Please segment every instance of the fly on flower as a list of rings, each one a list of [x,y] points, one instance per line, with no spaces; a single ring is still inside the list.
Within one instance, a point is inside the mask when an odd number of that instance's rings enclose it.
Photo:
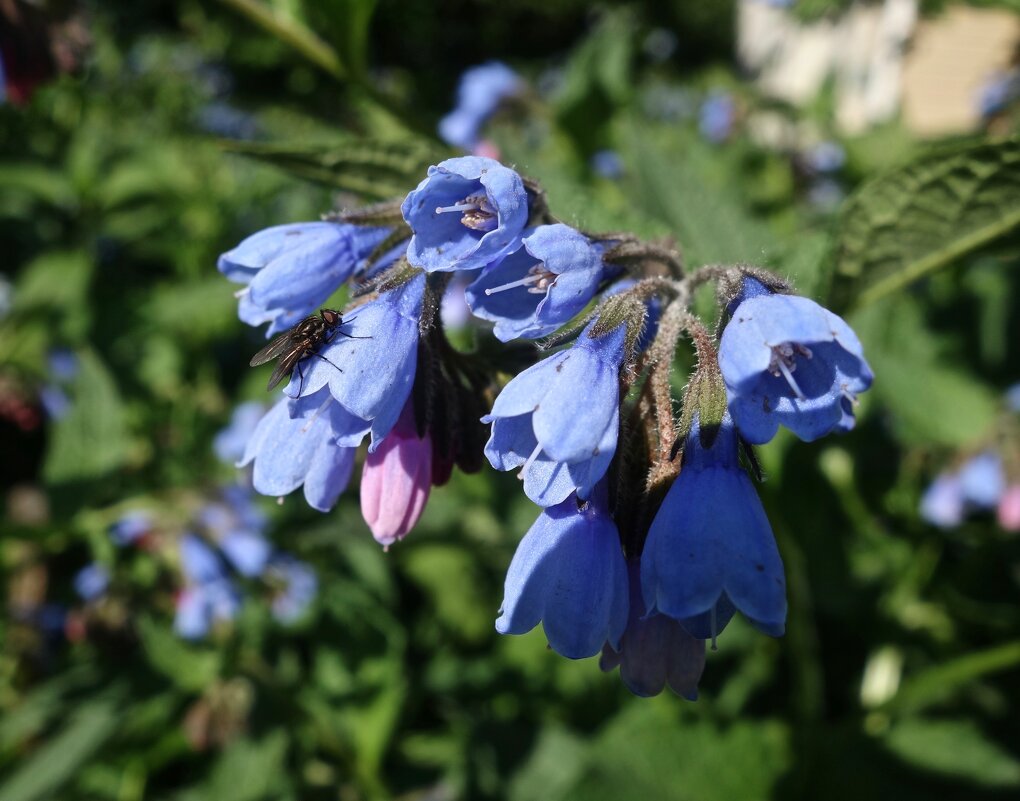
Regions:
[[[317,353],[320,347],[332,340],[335,335],[339,333],[350,338],[358,338],[339,330],[343,323],[341,312],[331,309],[320,309],[319,314],[309,316],[287,331],[283,332],[252,357],[249,363],[253,367],[262,365],[274,359],[279,360],[268,382],[267,390],[270,391],[282,381],[303,358],[314,355],[329,361]],[[330,364],[340,370],[338,366],[330,362]],[[303,384],[303,378],[298,371]]]

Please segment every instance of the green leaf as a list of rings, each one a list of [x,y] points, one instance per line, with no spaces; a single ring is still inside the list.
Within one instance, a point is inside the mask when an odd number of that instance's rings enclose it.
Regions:
[[[359,194],[369,199],[380,200],[403,196],[425,176],[428,166],[444,159],[450,154],[424,141],[411,139],[389,142],[352,138],[321,145],[294,145],[227,141],[221,144],[226,150],[271,164],[299,178]]]
[[[745,263],[768,264],[776,262],[780,254],[780,243],[766,224],[751,216],[728,172],[720,173],[719,156],[706,144],[692,135],[683,136],[674,130],[652,128],[646,124],[633,123],[628,134],[628,152],[633,160],[633,188],[630,192],[635,204],[647,214],[667,224],[679,240],[688,268],[713,263]]]
[[[903,440],[917,444],[968,445],[986,436],[995,422],[1000,403],[996,393],[976,376],[955,365],[939,345],[937,336],[925,326],[920,307],[911,297],[898,296],[862,309],[848,319],[864,345],[864,351],[876,377],[873,391],[894,414],[899,433]]]
[[[988,244],[1020,226],[1020,137],[967,145],[934,152],[908,166],[879,177],[864,185],[845,205],[841,216],[833,302],[838,307],[870,304]]]
[[[232,744],[217,762],[209,781],[208,797],[223,801],[258,801],[265,798],[279,798],[281,791],[281,780],[286,774],[284,763],[288,745],[287,732],[277,730],[260,741],[240,740]]]
[[[121,467],[127,459],[129,442],[122,403],[112,376],[98,356],[88,349],[78,352],[79,370],[70,392],[72,402],[68,414],[54,423],[43,470],[44,479],[51,484],[66,484],[97,479]]]
[[[101,698],[86,702],[72,712],[66,726],[22,763],[20,768],[0,787],[0,797],[5,801],[31,801],[35,799],[54,798],[54,793],[75,776],[80,769],[115,731],[118,725],[122,692],[118,691]]]
[[[1020,667],[1020,641],[1014,641],[943,662],[908,677],[903,683],[899,691],[888,703],[888,708],[898,712],[918,711],[951,698],[962,688],[989,674]]]
[[[188,644],[175,635],[166,625],[162,625],[147,615],[138,619],[138,630],[148,661],[154,669],[162,673],[181,689],[192,691],[202,690],[215,680],[220,672],[222,657],[219,651],[200,646]]]
[[[979,785],[1002,787],[1020,787],[1020,762],[997,743],[988,739],[972,720],[950,720],[936,721],[915,719],[904,721],[894,726],[884,737],[886,747],[906,762],[929,771],[967,780]]]

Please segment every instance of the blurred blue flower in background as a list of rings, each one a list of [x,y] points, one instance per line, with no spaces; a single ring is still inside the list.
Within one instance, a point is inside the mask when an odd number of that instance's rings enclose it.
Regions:
[[[524,87],[523,81],[510,67],[498,61],[492,61],[470,68],[463,73],[458,86],[456,107],[440,121],[438,129],[440,137],[447,143],[471,151],[481,139],[481,130],[484,124],[504,100],[520,93]]]
[[[110,575],[108,570],[103,566],[97,563],[92,563],[81,569],[75,576],[73,582],[76,593],[85,601],[93,601],[105,594],[110,582]]]
[[[962,466],[958,474],[963,499],[971,507],[984,510],[996,507],[1006,487],[1006,480],[1001,457],[992,451],[985,451],[973,457]]]
[[[965,506],[961,482],[957,475],[945,473],[938,476],[935,480],[925,491],[921,498],[920,505],[920,514],[923,519],[933,525],[944,528],[952,528],[960,524],[964,518]]]
[[[403,201],[402,214],[414,233],[406,251],[409,263],[430,272],[479,269],[516,250],[528,220],[528,198],[522,179],[517,173],[492,159],[468,156],[446,160],[429,168],[427,177]]]
[[[227,427],[218,432],[213,441],[213,448],[218,458],[227,464],[234,465],[243,458],[246,446],[256,427],[266,410],[264,403],[254,401],[248,401],[237,406],[233,411],[230,422]]]
[[[318,581],[314,570],[307,564],[291,556],[282,554],[274,557],[268,568],[267,579],[274,590],[271,602],[271,609],[276,619],[285,624],[292,623],[302,615],[315,597],[318,587]]]
[[[608,468],[616,449],[619,423],[619,373],[624,357],[626,326],[622,325],[598,337],[591,336],[595,322],[584,329],[572,347],[547,358],[517,375],[503,389],[483,422],[492,424],[491,435],[484,452],[494,468],[506,471],[521,468],[525,492],[532,501],[543,506],[557,505],[575,492],[585,500]]]
[[[390,233],[390,229],[383,227],[367,227],[343,223],[320,221],[274,226],[249,236],[236,247],[220,256],[217,265],[220,272],[231,281],[248,285],[238,292],[240,320],[255,326],[268,322],[267,336],[286,330],[317,310],[347,279],[364,266],[365,261]]]
[[[624,173],[624,165],[621,157],[615,150],[607,149],[602,149],[593,154],[591,158],[591,169],[598,175],[609,180],[616,180],[622,177]]]
[[[811,147],[804,153],[803,158],[805,165],[814,172],[825,173],[835,172],[842,168],[846,160],[846,153],[843,147],[839,143],[827,140],[819,143]]]
[[[486,268],[464,292],[469,306],[477,317],[495,322],[494,335],[503,342],[519,337],[537,338],[549,334],[567,322],[585,307],[595,294],[603,274],[603,265],[599,248],[585,236],[564,224],[538,226],[523,238],[523,248]]]
[[[70,409],[71,403],[66,390],[76,377],[80,368],[78,357],[71,350],[64,348],[56,348],[47,353],[47,366],[48,382],[39,390],[39,399],[47,416],[52,420],[58,420],[64,417]]]
[[[699,108],[699,129],[702,135],[709,141],[716,144],[721,143],[728,139],[732,132],[736,118],[736,102],[730,93],[720,90],[712,90],[706,97]]]
[[[783,635],[787,608],[783,565],[765,512],[749,477],[739,463],[737,432],[727,414],[708,445],[703,439],[712,433],[702,430],[696,416],[683,449],[683,467],[666,496],[649,529],[641,559],[641,581],[646,609],[676,618],[690,634],[700,639],[713,638],[726,627],[736,608],[759,629],[772,636]]]
[[[870,388],[873,376],[856,335],[842,319],[808,298],[770,293],[753,278],[745,277],[743,294],[723,332],[719,350],[719,363],[728,393],[730,412],[743,437],[756,445],[770,441],[781,423],[807,442],[836,430],[845,432],[853,427],[856,395]]]
[[[149,514],[143,511],[128,511],[111,526],[109,532],[110,537],[114,544],[121,547],[134,544],[151,531],[153,527],[153,522]]]
[[[228,580],[218,580],[186,587],[179,593],[175,603],[176,609],[174,624],[174,629],[179,636],[186,639],[199,639],[207,635],[214,623],[230,621],[237,617],[240,607],[240,597],[236,588]]]
[[[617,648],[627,623],[628,613],[627,569],[615,523],[605,507],[605,488],[603,484],[593,495],[592,500],[578,508],[578,499],[572,495],[561,503],[544,510],[519,544],[508,571],[500,616],[496,622],[496,630],[504,634],[525,634],[542,621],[549,644],[557,653],[574,660],[597,654],[606,642]]]

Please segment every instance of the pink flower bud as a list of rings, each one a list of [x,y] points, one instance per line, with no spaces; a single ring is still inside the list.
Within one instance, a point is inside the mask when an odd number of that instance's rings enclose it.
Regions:
[[[1020,531],[1020,484],[1012,484],[1006,491],[1000,499],[997,510],[998,523],[1004,530],[1012,532]]]
[[[415,426],[413,402],[408,400],[395,426],[375,451],[367,456],[363,470],[360,490],[361,512],[375,539],[386,547],[401,539],[412,529],[422,514],[430,492],[432,471],[432,443],[429,435],[419,439]]]

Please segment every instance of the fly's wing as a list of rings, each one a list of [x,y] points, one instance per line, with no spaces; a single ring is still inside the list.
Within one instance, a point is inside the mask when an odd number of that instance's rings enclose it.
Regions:
[[[291,345],[291,332],[287,331],[279,335],[271,341],[251,358],[249,365],[253,367],[262,365],[286,352]]]
[[[304,346],[299,344],[291,347],[291,349],[281,355],[277,364],[268,382],[267,391],[271,391],[282,381],[284,377],[289,376],[297,362],[298,362],[307,350]]]

